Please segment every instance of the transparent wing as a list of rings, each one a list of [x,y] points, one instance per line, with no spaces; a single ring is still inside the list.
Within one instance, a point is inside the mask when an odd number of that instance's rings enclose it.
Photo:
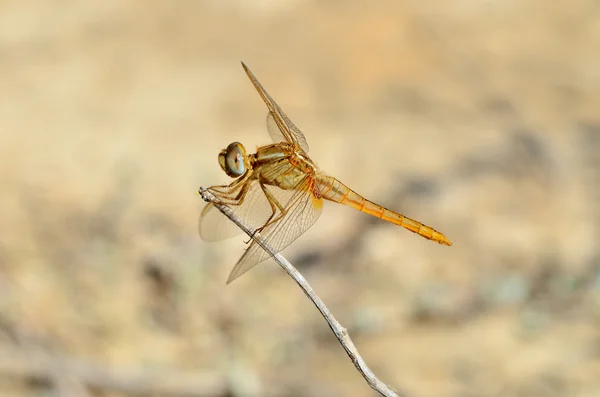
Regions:
[[[285,213],[280,220],[265,227],[260,235],[275,252],[279,252],[285,248],[311,227],[318,218],[321,212],[323,202],[321,198],[317,198],[313,193],[316,184],[312,178],[307,176],[292,190],[273,189],[272,191],[281,198],[281,193],[286,194],[291,194],[285,204],[280,201],[284,208]],[[252,267],[270,257],[269,253],[261,248],[253,239],[251,244],[234,267],[229,276],[227,283],[231,282],[252,268]]]
[[[268,112],[266,120],[267,130],[272,140],[276,143],[290,141],[282,133],[277,124],[271,112]]]
[[[299,142],[300,140],[299,138],[301,135],[304,140],[302,133],[297,129],[297,133],[290,129],[289,133],[294,137],[291,140],[286,137],[278,125],[273,114],[270,111],[267,115],[266,126],[267,124],[267,130],[272,139],[274,143],[284,142],[297,143],[304,152],[308,152],[308,145],[305,140],[305,144],[300,144]]]
[[[210,190],[217,198],[231,206],[235,213],[246,223],[254,228],[262,226],[266,221],[272,212],[271,207],[257,180],[248,180],[238,188],[232,188],[228,191],[224,188],[219,189],[211,188]],[[217,241],[233,237],[243,232],[211,203],[207,203],[199,217],[198,228],[201,238],[206,241]],[[247,189],[244,196],[239,199],[235,199],[242,189]]]
[[[305,152],[309,152],[309,146],[302,132],[297,128],[273,99],[266,91],[246,65],[242,61],[242,65],[247,75],[269,109],[269,113],[267,117],[267,128],[273,140],[277,142],[287,141],[298,146]]]
[[[223,203],[229,205],[235,214],[248,225],[255,229],[264,225],[267,220],[272,213],[272,208],[258,180],[253,178],[255,174],[243,180],[237,181],[228,186],[214,186],[208,189],[218,199]],[[218,241],[236,236],[243,232],[212,204],[208,203],[201,212],[198,223],[198,231],[203,240],[211,242]],[[257,170],[262,176],[268,179],[274,179],[289,172],[293,166],[288,160],[268,164]],[[282,205],[288,202],[293,191],[288,191],[268,186],[269,190]]]

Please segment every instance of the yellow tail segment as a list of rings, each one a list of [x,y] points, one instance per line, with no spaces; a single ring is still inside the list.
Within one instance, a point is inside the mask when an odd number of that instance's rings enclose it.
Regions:
[[[425,238],[446,245],[451,246],[452,244],[444,235],[436,230],[417,221],[383,207],[366,199],[352,190],[335,178],[327,176],[328,177],[320,177],[318,185],[321,195],[325,199],[349,206],[367,214],[375,216],[381,219],[403,227],[412,232],[416,233]]]

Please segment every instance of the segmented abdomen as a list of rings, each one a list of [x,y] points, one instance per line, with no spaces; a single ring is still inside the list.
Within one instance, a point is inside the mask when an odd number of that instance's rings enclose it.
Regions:
[[[326,176],[321,176],[317,179],[319,191],[324,199],[347,205],[360,211],[392,223],[403,227],[423,237],[449,246],[453,244],[441,233],[430,227],[396,212],[392,211],[366,199],[346,186],[334,177]]]

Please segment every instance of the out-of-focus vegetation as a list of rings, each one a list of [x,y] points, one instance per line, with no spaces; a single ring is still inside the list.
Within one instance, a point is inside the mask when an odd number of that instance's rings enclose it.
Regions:
[[[201,242],[195,228],[202,205],[196,187],[228,182],[215,160],[219,150],[236,139],[250,148],[269,142],[265,127],[266,108],[238,64],[243,59],[295,123],[306,133],[313,158],[321,167],[367,197],[439,229],[455,244],[445,248],[341,206],[328,203],[318,223],[286,251],[345,327],[378,377],[417,396],[600,396],[600,9],[596,0],[548,1],[274,1],[13,1],[0,2],[0,396],[79,395],[111,396],[152,395],[348,397],[373,395],[317,313],[293,282],[272,262],[266,262],[225,288],[225,279],[243,249],[243,237],[216,244]]]

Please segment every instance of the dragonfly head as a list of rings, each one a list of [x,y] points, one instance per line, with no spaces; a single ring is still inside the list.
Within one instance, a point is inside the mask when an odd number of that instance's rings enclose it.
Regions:
[[[220,166],[227,175],[233,178],[236,178],[243,175],[249,167],[249,160],[244,147],[240,142],[234,142],[220,152],[218,158]]]

